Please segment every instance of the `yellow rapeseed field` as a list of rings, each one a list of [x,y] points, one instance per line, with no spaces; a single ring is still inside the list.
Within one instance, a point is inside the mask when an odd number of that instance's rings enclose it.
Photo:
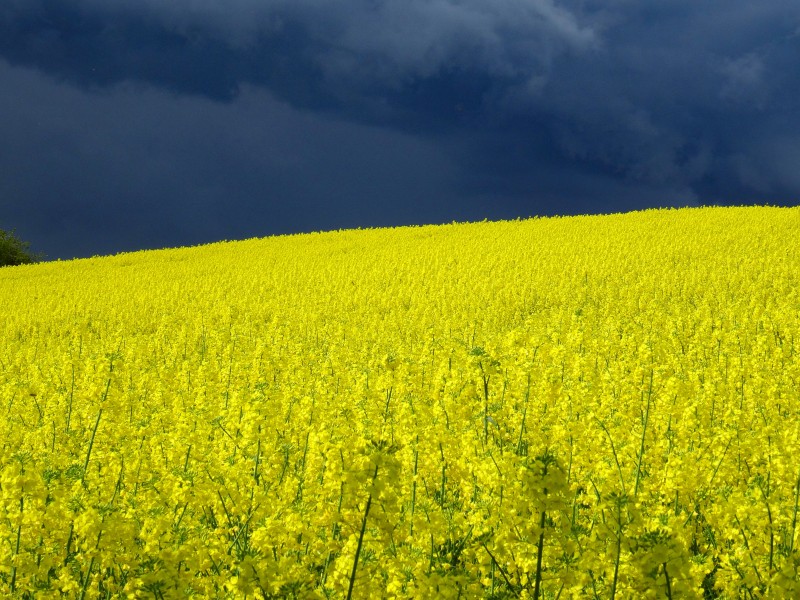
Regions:
[[[733,598],[800,598],[800,208],[706,208],[644,211],[630,214],[318,233],[0,269],[0,496],[0,597],[17,598]]]

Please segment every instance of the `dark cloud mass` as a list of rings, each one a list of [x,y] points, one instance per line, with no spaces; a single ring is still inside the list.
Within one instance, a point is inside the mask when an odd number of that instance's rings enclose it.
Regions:
[[[15,226],[52,256],[69,256],[315,229],[625,210],[655,206],[718,203],[798,204],[800,190],[800,4],[783,0],[773,2],[660,0],[345,0],[5,0],[0,7],[0,204],[0,226]]]

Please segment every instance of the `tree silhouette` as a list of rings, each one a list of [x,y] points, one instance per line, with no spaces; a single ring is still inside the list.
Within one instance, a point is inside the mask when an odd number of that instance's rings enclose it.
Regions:
[[[30,251],[30,244],[18,238],[12,229],[11,232],[0,229],[0,267],[34,263],[43,259],[43,255],[39,254],[35,254]]]

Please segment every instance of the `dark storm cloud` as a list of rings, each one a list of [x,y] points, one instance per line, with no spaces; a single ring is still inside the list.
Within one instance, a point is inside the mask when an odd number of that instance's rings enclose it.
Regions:
[[[552,73],[545,90],[538,94],[521,94],[516,106],[520,112],[549,114],[558,148],[566,155],[602,166],[629,179],[690,188],[705,201],[752,201],[758,193],[785,200],[800,193],[795,173],[764,160],[765,147],[793,146],[800,137],[800,122],[798,118],[800,83],[795,65],[800,64],[800,5],[784,2],[757,4],[745,2],[661,2],[621,4],[596,14],[601,50],[575,61],[564,61]]]
[[[159,223],[182,220],[188,193],[203,207],[234,196],[236,206],[253,208],[266,201],[256,190],[277,188],[269,203],[279,230],[379,224],[460,218],[613,211],[651,206],[708,203],[796,203],[800,193],[800,78],[800,4],[784,0],[760,4],[742,0],[493,0],[171,0],[6,0],[0,8],[0,57],[19,69],[35,69],[59,84],[47,110],[57,112],[63,95],[73,107],[64,118],[86,120],[86,131],[63,131],[63,119],[54,119],[39,142],[21,141],[30,148],[5,186],[35,191],[57,172],[75,192],[96,187],[95,194],[148,199],[166,215]],[[57,143],[79,145],[93,169],[117,174],[99,181],[75,175],[76,165],[47,153],[59,152],[51,130],[58,130]],[[122,119],[104,129],[87,116],[97,110],[123,114],[138,103],[149,107],[137,129],[163,132],[148,141]],[[13,105],[45,93],[46,81],[11,89],[17,80],[33,81],[17,69],[5,69],[0,93]],[[283,146],[297,144],[289,130],[276,142],[272,132],[282,121],[309,122],[296,164],[280,164]],[[421,160],[384,149],[391,142],[429,158],[441,174]],[[53,163],[43,179],[29,163],[37,151]],[[131,174],[151,170],[163,185],[158,193]],[[2,134],[28,139],[6,113]],[[427,200],[412,211],[399,198],[406,192]],[[153,152],[175,167],[168,177],[152,162]],[[344,163],[337,149],[362,144]],[[230,234],[243,232],[233,224],[242,211],[230,212]],[[197,216],[195,238],[211,222]],[[293,202],[315,204],[315,210],[292,209]]]
[[[578,51],[594,45],[594,32],[579,25],[570,13],[546,0],[508,0],[498,3],[415,0],[380,2],[368,0],[334,3],[312,0],[273,1],[251,0],[177,2],[66,0],[15,0],[0,11],[0,54],[13,64],[31,66],[83,86],[105,86],[129,80],[146,82],[178,92],[201,94],[217,100],[235,99],[242,84],[262,86],[297,107],[334,110],[354,119],[424,130],[443,128],[481,114],[492,94],[511,84],[545,77],[555,57],[569,50]]]
[[[548,0],[461,1],[443,0],[356,0],[333,3],[320,0],[175,0],[15,0],[0,11],[0,52],[13,64],[32,65],[61,78],[88,86],[105,86],[130,79],[223,101],[235,98],[242,84],[260,85],[297,107],[331,110],[352,119],[426,132],[463,127],[479,130],[505,126],[516,130],[533,120],[548,122],[543,134],[553,139],[553,150],[566,160],[583,161],[633,179],[682,186],[700,184],[720,170],[759,191],[795,188],[793,175],[748,162],[758,150],[730,131],[732,121],[763,136],[762,126],[771,124],[774,111],[797,111],[797,79],[791,66],[799,63],[800,4],[782,1],[755,4],[741,0],[701,2],[555,2]]]
[[[372,126],[354,124],[294,108],[257,89],[244,87],[233,114],[228,105],[197,96],[174,97],[154,88],[144,90],[123,85],[101,94],[89,93],[26,70],[0,65],[0,110],[3,142],[0,146],[0,228],[12,223],[38,248],[54,258],[206,242],[272,234],[373,225],[412,224],[418,220],[441,221],[483,217],[474,207],[453,205],[451,193],[456,168],[445,152],[430,142],[402,133]],[[429,202],[441,197],[442,205]]]

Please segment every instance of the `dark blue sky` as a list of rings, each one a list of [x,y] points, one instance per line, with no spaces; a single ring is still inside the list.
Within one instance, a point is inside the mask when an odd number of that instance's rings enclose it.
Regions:
[[[800,3],[790,0],[472,0],[2,0],[0,18],[0,228],[13,229],[52,259],[305,231],[563,214],[616,212],[649,207],[747,203],[797,205],[800,198]]]

